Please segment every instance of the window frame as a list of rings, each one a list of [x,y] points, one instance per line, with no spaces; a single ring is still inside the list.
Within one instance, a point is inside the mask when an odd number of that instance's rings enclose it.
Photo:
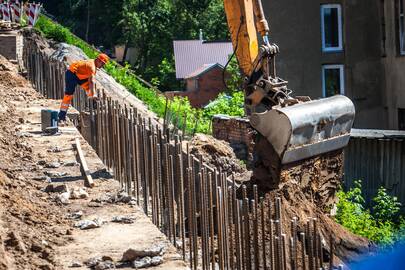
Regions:
[[[340,4],[321,4],[321,27],[322,51],[325,52],[342,52],[343,50],[343,24],[342,9],[342,5]],[[339,43],[338,47],[326,47],[325,32],[324,11],[326,9],[331,9],[333,8],[337,8],[338,12],[338,43]]]
[[[405,56],[405,5],[404,0],[396,0],[395,5],[397,31],[398,39],[397,37],[398,44],[398,54],[401,56]],[[400,6],[402,1],[403,8],[402,15],[401,14]],[[401,18],[403,18],[403,22],[401,27]],[[402,28],[402,32],[401,34],[401,30]]]
[[[397,111],[397,126],[398,124],[397,129],[400,130],[405,130],[405,129],[401,129],[401,120],[405,120],[403,118],[404,112],[405,114],[405,109],[403,108],[399,108],[398,106]]]
[[[345,82],[344,65],[342,64],[324,64],[326,65],[322,65],[322,96],[325,97],[326,97],[326,89],[325,74],[325,70],[330,69],[339,69],[340,77],[340,89],[339,94],[341,95],[345,95]]]

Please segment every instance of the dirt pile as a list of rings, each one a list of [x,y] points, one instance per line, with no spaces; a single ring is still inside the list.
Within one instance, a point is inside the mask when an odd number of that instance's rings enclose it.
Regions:
[[[340,187],[341,183],[341,179],[343,179],[343,152],[341,150],[324,154],[320,156],[305,160],[299,163],[290,164],[282,168],[281,175],[281,183],[297,183],[301,191],[306,197],[306,199],[316,204],[321,209],[326,211],[331,208],[336,201],[336,193]]]
[[[0,71],[6,71],[17,72],[17,67],[9,62],[8,62],[6,58],[1,55],[0,56]]]
[[[232,148],[227,142],[220,140],[215,139],[211,136],[203,134],[196,134],[194,138],[189,142],[190,152],[197,157],[202,156],[203,161],[209,166],[218,170],[222,170],[222,172],[226,172],[229,176],[234,174],[236,181],[241,182],[246,181],[250,179],[251,172],[247,169],[245,164],[237,158]]]
[[[305,232],[305,225],[311,218],[316,218],[319,230],[326,245],[325,254],[330,251],[329,239],[331,235],[335,240],[334,249],[334,253],[341,261],[346,263],[358,260],[360,256],[375,251],[375,246],[366,239],[352,234],[343,227],[335,222],[330,215],[330,211],[336,202],[336,193],[340,186],[343,173],[342,165],[343,163],[343,154],[341,150],[306,160],[300,163],[290,164],[289,166],[282,169],[280,182],[277,188],[271,189],[264,183],[259,183],[252,180],[247,187],[249,192],[249,196],[253,196],[253,185],[257,184],[260,197],[266,198],[266,212],[270,209],[274,209],[274,202],[276,197],[281,198],[282,204],[282,223],[283,231],[287,232],[291,231],[291,221],[294,217],[298,218],[299,232]],[[275,215],[271,218],[275,219]]]
[[[35,99],[40,99],[39,95],[29,87],[29,83],[23,78],[15,73],[16,69],[8,61],[1,57],[0,62],[0,165],[0,269],[55,269],[55,247],[64,243],[64,237],[68,232],[68,227],[64,223],[60,209],[55,205],[50,204],[39,189],[40,187],[36,182],[26,178],[23,172],[36,170],[37,157],[32,154],[32,147],[26,141],[17,125],[25,120],[21,116],[16,114],[16,101],[23,102]]]
[[[297,238],[301,232],[307,233],[305,226],[309,220],[316,219],[317,226],[324,246],[324,253],[329,259],[330,245],[329,237],[333,236],[334,242],[333,247],[335,260],[334,261],[336,265],[340,263],[348,263],[359,260],[363,256],[375,252],[377,248],[370,241],[362,237],[353,234],[340,225],[336,223],[330,215],[326,213],[313,201],[309,200],[301,188],[298,183],[290,182],[282,183],[279,189],[268,192],[265,196],[266,200],[265,207],[265,211],[271,210],[274,214],[271,218],[275,219],[275,214],[274,212],[275,206],[274,202],[277,197],[281,198],[282,204],[281,212],[282,220],[282,232],[291,232],[291,220],[296,217],[298,220],[298,225]]]

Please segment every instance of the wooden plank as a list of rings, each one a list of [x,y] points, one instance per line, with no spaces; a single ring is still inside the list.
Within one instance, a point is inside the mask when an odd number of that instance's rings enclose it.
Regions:
[[[89,187],[94,187],[94,182],[92,178],[91,174],[84,156],[79,139],[80,138],[76,138],[75,141],[75,146],[78,153],[80,163],[81,165],[83,175],[84,173],[85,179],[85,185]]]

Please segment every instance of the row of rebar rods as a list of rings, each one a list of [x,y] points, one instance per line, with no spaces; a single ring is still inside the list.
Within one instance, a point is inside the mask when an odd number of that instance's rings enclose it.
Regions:
[[[311,218],[304,224],[300,224],[296,218],[288,221],[282,207],[282,197],[260,199],[257,186],[253,186],[250,195],[246,186],[238,187],[233,179],[229,179],[227,174],[206,166],[202,157],[191,155],[189,146],[184,147],[181,137],[168,130],[168,124],[163,127],[152,125],[152,121],[141,116],[135,108],[124,106],[103,91],[98,91],[99,100],[95,103],[89,102],[81,91],[72,103],[79,112],[89,112],[91,129],[90,142],[103,162],[112,172],[123,188],[134,197],[135,202],[161,231],[165,233],[172,243],[180,249],[183,259],[189,262],[191,269],[231,269],[246,270],[261,269],[278,270],[301,269],[306,270],[335,269],[333,256],[335,243],[331,234],[325,240],[317,220]],[[29,78],[38,91],[51,98],[61,98],[63,94],[64,74],[66,67],[62,64],[49,58],[31,42],[24,48],[24,62]],[[328,249],[329,261],[325,262],[324,253]],[[241,189],[241,197],[236,196]]]

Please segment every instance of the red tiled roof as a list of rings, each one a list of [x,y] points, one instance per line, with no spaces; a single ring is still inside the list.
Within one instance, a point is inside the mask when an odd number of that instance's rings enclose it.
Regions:
[[[225,67],[227,61],[229,57],[233,51],[232,42],[204,42],[200,40],[187,40],[185,41],[173,41],[175,58],[176,78],[178,79],[182,79],[186,77],[190,77],[190,74],[207,64],[217,63]]]

